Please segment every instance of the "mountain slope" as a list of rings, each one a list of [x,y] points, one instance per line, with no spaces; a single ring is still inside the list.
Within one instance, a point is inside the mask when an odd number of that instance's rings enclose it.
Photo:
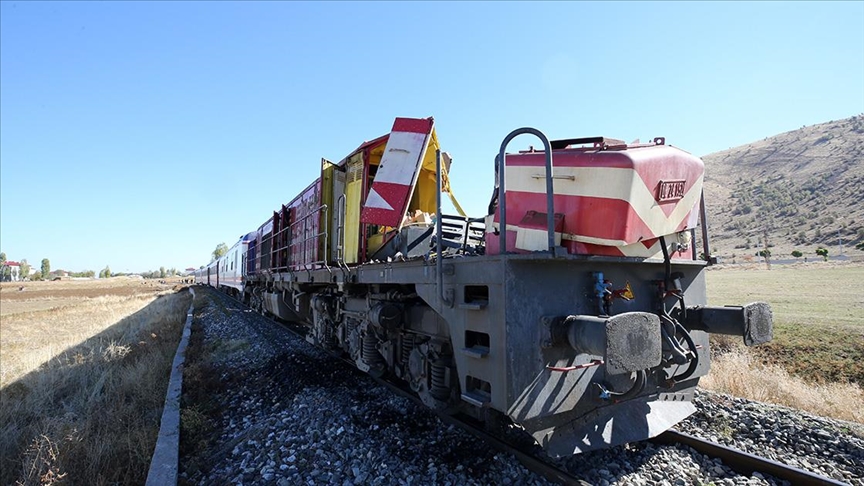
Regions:
[[[821,246],[829,249],[830,254],[864,255],[864,251],[855,249],[855,245],[864,242],[864,114],[845,119],[806,127],[702,157],[706,167],[705,193],[712,251],[726,260],[748,260],[764,247],[766,234],[772,258],[791,258],[792,250],[798,250],[811,259],[816,258],[815,249]]]

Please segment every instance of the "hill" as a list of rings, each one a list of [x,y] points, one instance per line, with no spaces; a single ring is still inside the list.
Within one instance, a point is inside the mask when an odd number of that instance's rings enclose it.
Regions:
[[[819,246],[828,248],[831,255],[864,255],[855,245],[864,243],[864,114],[849,118],[806,127],[702,157],[706,167],[705,193],[711,239],[712,252],[728,262],[750,260],[764,247],[766,233],[772,258],[791,258],[792,250],[799,250],[810,259],[817,258],[815,251]]]

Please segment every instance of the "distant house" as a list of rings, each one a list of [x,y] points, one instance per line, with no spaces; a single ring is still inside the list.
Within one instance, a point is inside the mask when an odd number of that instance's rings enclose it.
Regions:
[[[19,281],[21,277],[20,274],[20,263],[13,261],[6,261],[3,265],[3,270],[0,274],[4,280],[13,281]],[[9,269],[8,278],[5,269],[7,268]]]
[[[21,264],[20,262],[12,261],[5,261],[0,268],[0,281],[21,281],[33,275],[38,272],[38,269],[33,267],[32,264],[29,268],[29,273],[26,275],[22,275]]]

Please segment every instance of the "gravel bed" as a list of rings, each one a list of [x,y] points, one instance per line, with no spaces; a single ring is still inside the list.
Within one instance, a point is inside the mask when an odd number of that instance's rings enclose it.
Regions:
[[[750,401],[732,396],[704,391],[698,391],[695,401],[698,411],[676,428],[680,431],[718,443],[800,468],[821,475],[852,484],[864,486],[864,425],[824,418],[789,408]]]
[[[205,293],[211,301],[195,313],[203,327],[204,342],[222,386],[213,393],[220,404],[220,413],[213,417],[218,434],[208,445],[180,458],[180,484],[274,484],[280,486],[307,484],[370,485],[446,484],[544,485],[549,482],[524,468],[513,456],[499,452],[463,430],[443,423],[433,413],[399,396],[270,321],[212,293]],[[677,427],[683,431],[861,486],[864,460],[861,437],[849,432],[851,426],[790,410],[700,391],[695,401],[699,412]],[[755,473],[751,476],[739,475],[724,465],[687,447],[661,446],[645,442],[570,457],[557,463],[594,485],[654,485],[712,484],[717,485],[771,485],[787,483]],[[193,470],[187,470],[186,463],[199,465]]]
[[[205,336],[204,345],[215,346],[215,365],[226,388],[219,393],[223,405],[221,417],[214,417],[222,431],[216,443],[195,453],[195,457],[180,457],[181,484],[275,484],[281,486],[308,484],[338,484],[406,485],[413,484],[469,485],[506,484],[546,485],[550,483],[528,471],[512,456],[500,453],[461,429],[444,424],[430,412],[378,385],[375,381],[256,314],[234,309],[239,305],[219,297],[211,297],[214,301],[201,314]],[[193,461],[208,464],[207,470],[186,471],[183,465]]]

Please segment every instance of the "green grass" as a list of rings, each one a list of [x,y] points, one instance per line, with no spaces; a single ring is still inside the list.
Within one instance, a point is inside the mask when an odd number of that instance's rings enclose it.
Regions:
[[[813,382],[851,382],[864,385],[864,266],[857,264],[840,265],[836,264],[813,263],[805,265],[773,265],[770,271],[763,266],[729,267],[711,270],[707,274],[709,305],[742,304],[759,300],[770,303],[774,314],[774,341],[751,349],[763,363],[780,365],[792,374]]]

